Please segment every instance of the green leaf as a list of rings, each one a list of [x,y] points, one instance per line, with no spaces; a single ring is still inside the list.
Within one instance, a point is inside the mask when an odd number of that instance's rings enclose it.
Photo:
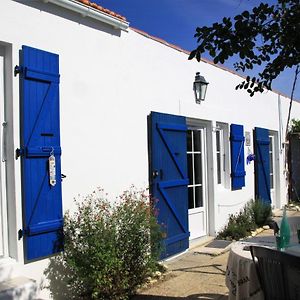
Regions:
[[[211,55],[209,56],[215,57],[216,54],[215,49],[210,49],[209,54]]]
[[[189,56],[188,59],[189,60],[193,59],[195,56],[197,52],[197,50],[192,50],[194,51],[191,51]]]
[[[237,20],[241,20],[244,18],[240,15],[238,15],[234,17],[234,20],[239,21]]]
[[[298,0],[277,0],[277,4],[271,5],[267,3],[261,3],[258,7],[254,7],[251,12],[245,11],[241,14],[237,15],[233,18],[234,22],[231,22],[232,19],[225,16],[220,23],[216,22],[213,25],[200,27],[196,29],[198,43],[202,45],[197,48],[200,53],[208,52],[213,58],[215,63],[222,63],[232,56],[237,62],[233,67],[239,71],[244,71],[247,69],[254,69],[255,66],[262,66],[260,72],[252,82],[265,82],[257,90],[254,85],[252,92],[258,92],[263,90],[263,86],[270,89],[272,81],[286,68],[290,68],[299,64],[300,50],[299,44],[300,36],[300,13]],[[191,53],[189,59],[197,55]],[[242,63],[244,59],[251,59],[246,61]],[[234,58],[235,53],[239,58]],[[237,63],[240,58],[241,62]]]
[[[242,14],[243,17],[248,18],[249,18],[249,14],[250,15],[248,11],[244,11]]]

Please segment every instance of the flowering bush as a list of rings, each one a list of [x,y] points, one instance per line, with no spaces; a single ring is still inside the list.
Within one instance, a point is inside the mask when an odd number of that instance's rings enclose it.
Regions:
[[[88,196],[82,201],[77,201],[77,210],[74,214],[66,213],[65,218],[64,234],[65,238],[65,250],[61,257],[56,258],[64,265],[67,271],[68,290],[72,291],[74,299],[128,299],[141,284],[145,283],[148,277],[159,268],[157,263],[160,253],[161,235],[149,197],[145,191],[133,187],[129,190],[124,192],[113,206],[103,195],[103,191],[99,190]]]

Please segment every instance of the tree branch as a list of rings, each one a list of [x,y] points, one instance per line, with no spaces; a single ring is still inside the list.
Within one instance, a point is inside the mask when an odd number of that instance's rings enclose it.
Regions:
[[[298,75],[300,72],[299,67],[299,63],[296,68],[295,73],[293,84],[292,90],[291,92],[291,96],[290,100],[289,109],[286,128],[285,140],[287,141],[288,132],[289,130],[289,126],[291,111],[293,98],[296,85]]]

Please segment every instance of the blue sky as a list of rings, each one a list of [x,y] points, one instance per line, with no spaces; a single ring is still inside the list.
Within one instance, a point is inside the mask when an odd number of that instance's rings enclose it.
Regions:
[[[232,17],[246,10],[250,10],[261,2],[258,0],[93,0],[100,5],[106,8],[114,11],[126,17],[131,26],[142,30],[150,34],[163,39],[171,43],[179,46],[187,50],[193,50],[198,46],[194,37],[195,30],[197,26],[208,26],[215,22],[221,21],[224,16],[228,17]],[[279,90],[290,97],[294,73],[289,69],[277,79],[273,84],[273,89]],[[295,93],[295,98],[300,99],[300,83],[298,83]],[[226,66],[234,70],[232,62],[227,62]],[[276,3],[276,0],[263,1],[271,4]]]

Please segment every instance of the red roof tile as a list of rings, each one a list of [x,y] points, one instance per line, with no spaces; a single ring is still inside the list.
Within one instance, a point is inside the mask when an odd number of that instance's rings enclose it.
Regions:
[[[91,7],[97,10],[107,14],[120,20],[126,22],[126,18],[122,16],[121,15],[107,9],[106,9],[99,5],[88,0],[77,0],[77,1],[82,3],[83,4]]]

